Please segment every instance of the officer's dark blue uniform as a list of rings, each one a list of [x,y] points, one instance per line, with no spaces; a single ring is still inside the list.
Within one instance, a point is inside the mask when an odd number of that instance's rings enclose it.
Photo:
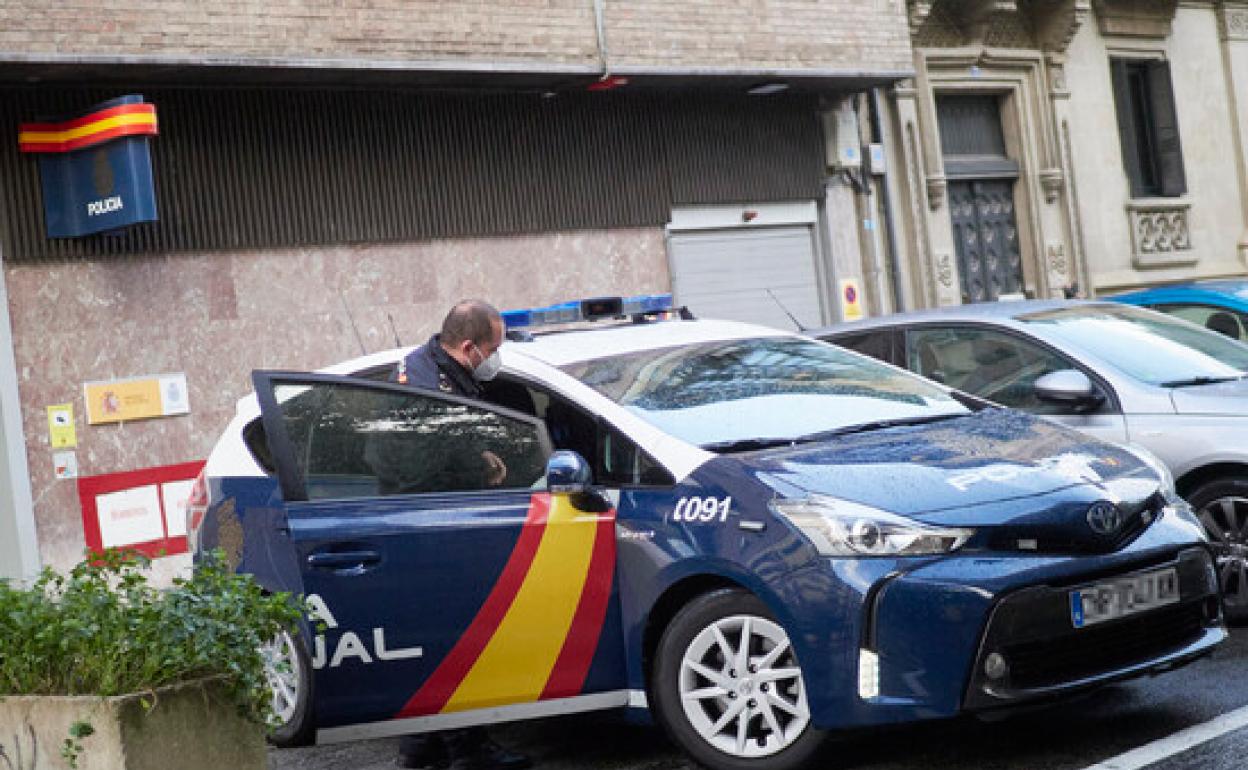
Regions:
[[[472,374],[441,347],[439,335],[435,334],[423,345],[410,352],[397,366],[392,379],[398,383],[473,398],[480,398],[481,387]]]

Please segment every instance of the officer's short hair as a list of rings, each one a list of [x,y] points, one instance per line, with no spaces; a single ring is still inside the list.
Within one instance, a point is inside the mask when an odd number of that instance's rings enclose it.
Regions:
[[[493,324],[502,320],[498,310],[488,303],[481,300],[462,300],[452,307],[443,321],[441,332],[441,343],[451,346],[455,346],[466,340],[478,345],[491,341],[493,337]]]

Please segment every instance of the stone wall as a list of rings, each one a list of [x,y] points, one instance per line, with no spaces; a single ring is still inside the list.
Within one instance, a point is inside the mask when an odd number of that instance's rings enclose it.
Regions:
[[[1100,292],[1164,282],[1242,273],[1245,268],[1237,249],[1245,231],[1248,203],[1242,198],[1240,176],[1246,160],[1236,139],[1236,123],[1230,97],[1235,89],[1226,70],[1216,9],[1180,5],[1165,38],[1102,37],[1096,24],[1085,25],[1072,43],[1068,68],[1072,107],[1072,148],[1080,207],[1080,218],[1093,285]],[[1124,167],[1109,66],[1110,56],[1163,57],[1169,61],[1179,123],[1188,192],[1177,199],[1132,200]],[[1151,223],[1172,231],[1173,236],[1141,261],[1136,253],[1142,227],[1153,230]],[[1232,41],[1231,45],[1248,46],[1248,42]]]
[[[251,390],[250,371],[257,368],[310,369],[395,346],[393,326],[404,346],[422,343],[435,329],[451,302],[469,296],[484,297],[503,309],[551,303],[582,296],[670,291],[663,232],[649,228],[487,239],[467,239],[408,244],[234,253],[219,253],[5,266],[23,422],[32,481],[41,562],[62,568],[80,559],[84,543],[76,483],[54,479],[45,406],[73,403],[79,444],[76,450],[81,475],[94,475],[204,459],[233,413],[236,400]],[[185,371],[191,408],[189,415],[110,425],[86,426],[83,382]]]

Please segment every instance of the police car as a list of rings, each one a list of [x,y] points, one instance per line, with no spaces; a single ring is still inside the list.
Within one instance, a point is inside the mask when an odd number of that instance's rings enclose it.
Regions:
[[[673,317],[663,297],[599,300],[507,314],[502,372],[479,401],[384,382],[405,349],[376,354],[312,373],[262,371],[208,460],[190,507],[190,538],[197,553],[216,548],[269,589],[307,595],[312,615],[299,633],[277,640],[269,651],[279,744],[343,741],[605,709],[647,710],[685,751],[711,768],[789,768],[803,764],[830,731],[1004,709],[1191,662],[1225,639],[1213,562],[1201,529],[1154,457],[1091,439],[1049,421],[975,402],[930,381],[820,341],[750,325]],[[486,448],[508,467],[501,485],[471,471]],[[578,320],[582,329],[543,325]]]

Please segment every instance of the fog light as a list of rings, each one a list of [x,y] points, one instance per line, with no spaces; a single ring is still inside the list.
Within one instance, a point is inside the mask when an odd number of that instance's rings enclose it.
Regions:
[[[860,652],[858,672],[858,696],[864,700],[879,697],[879,667],[877,653],[863,648]]]
[[[994,652],[989,654],[985,659],[984,670],[987,677],[993,680],[1002,680],[1009,674],[1009,667],[1005,658],[999,653]]]

